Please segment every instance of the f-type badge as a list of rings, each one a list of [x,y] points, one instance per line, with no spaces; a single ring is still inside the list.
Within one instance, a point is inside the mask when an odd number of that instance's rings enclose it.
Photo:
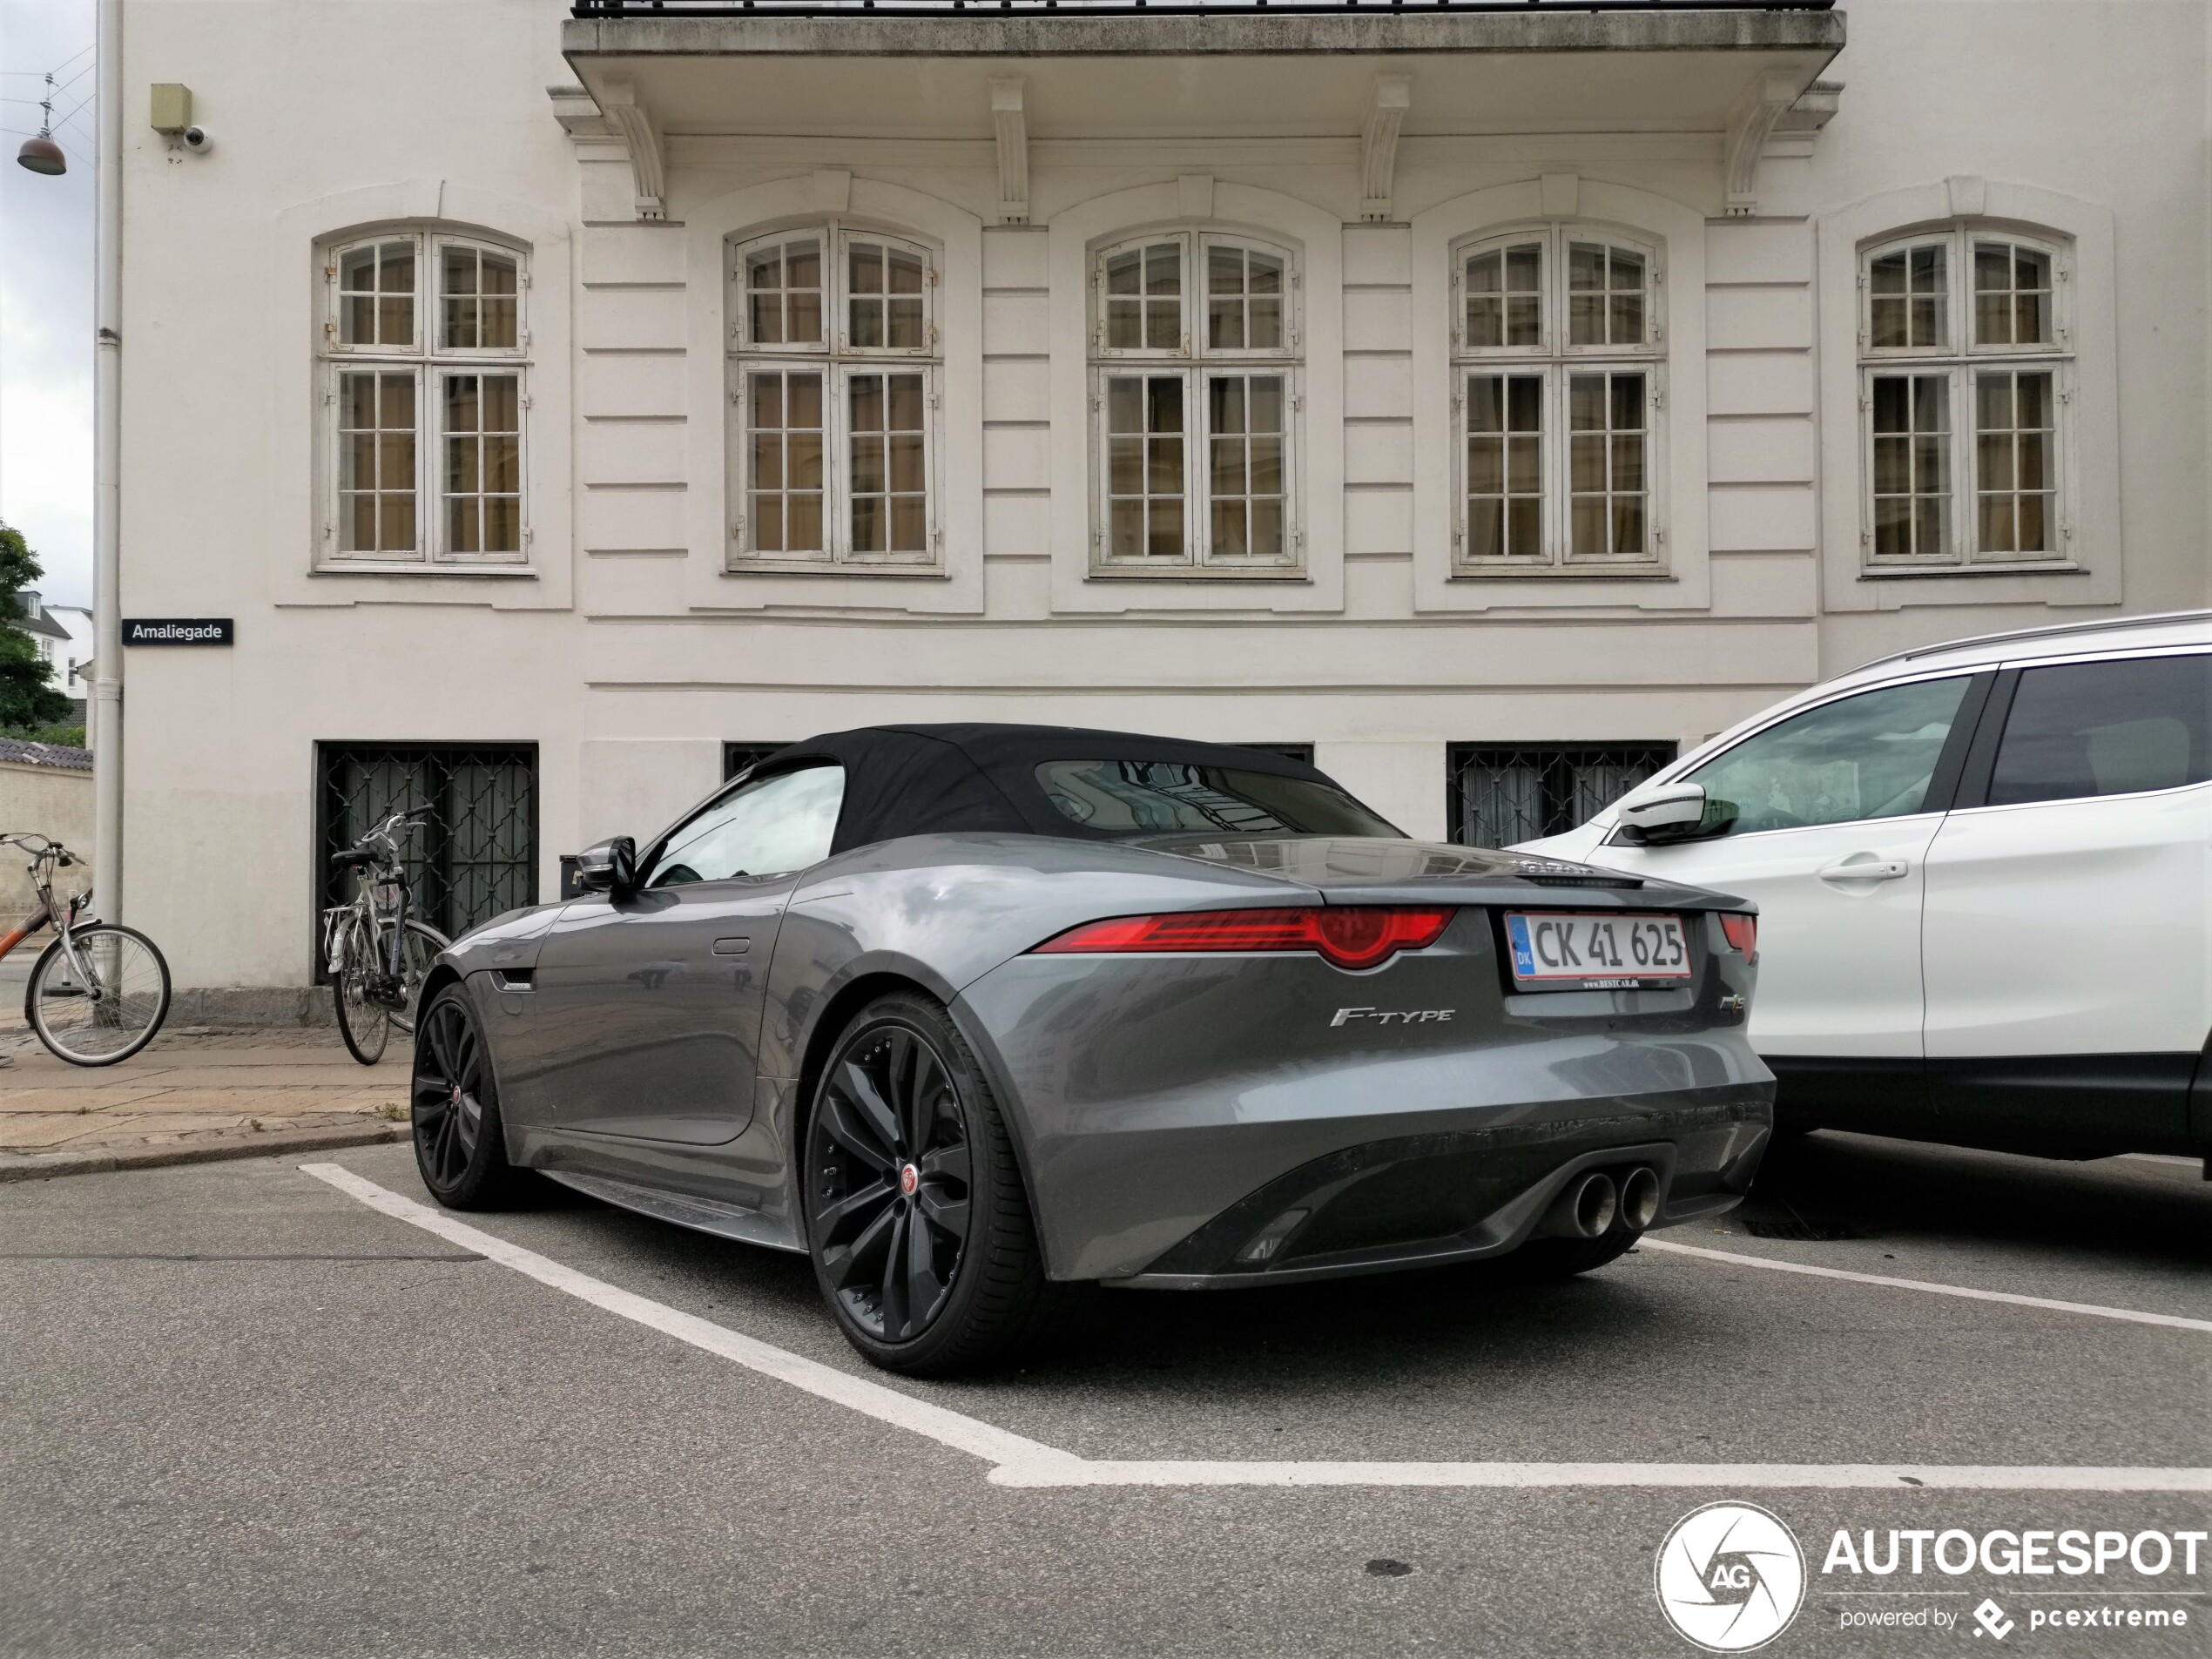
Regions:
[[[1449,1022],[1457,1010],[1450,1008],[1386,1012],[1368,1006],[1339,1008],[1330,1022],[1332,1028],[1342,1027],[1355,1021],[1370,1021],[1386,1025],[1406,1025]]]

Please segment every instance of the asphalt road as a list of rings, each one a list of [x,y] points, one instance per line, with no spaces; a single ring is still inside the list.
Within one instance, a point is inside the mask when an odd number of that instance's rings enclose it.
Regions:
[[[1002,1486],[979,1457],[692,1345],[368,1207],[287,1159],[0,1186],[0,1652],[13,1654],[1250,1654],[1689,1655],[1653,1595],[1654,1555],[1674,1522],[1703,1503],[1743,1497],[1778,1514],[1804,1547],[1810,1593],[1772,1655],[2033,1652],[2118,1656],[2212,1653],[2212,1547],[2155,1576],[2123,1560],[2096,1576],[1822,1573],[1835,1529],[2114,1531],[2212,1530],[2212,1494],[2163,1492],[1602,1487]],[[1470,1270],[1224,1296],[1098,1293],[1064,1350],[1016,1376],[894,1389],[1088,1460],[2212,1467],[2212,1331],[1796,1273],[1646,1248],[1581,1282],[1540,1291]],[[2126,1158],[2075,1166],[1824,1135],[1781,1150],[1746,1214],[1659,1240],[1877,1276],[2212,1322],[2212,1187],[2183,1162]],[[533,1210],[467,1220],[569,1269],[853,1376],[869,1375],[835,1334],[801,1260],[685,1233],[569,1196]],[[2032,1629],[2033,1614],[2106,1608],[2187,1610],[2186,1628]],[[402,1197],[426,1199],[403,1145],[330,1159]],[[2006,1635],[1983,1636],[1971,1614],[1986,1597],[2002,1608]],[[1844,1627],[1882,1612],[1954,1623]]]

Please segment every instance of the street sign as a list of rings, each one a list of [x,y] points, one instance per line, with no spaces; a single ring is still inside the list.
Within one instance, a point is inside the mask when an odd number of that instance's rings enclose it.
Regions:
[[[234,626],[233,618],[125,618],[122,623],[122,643],[126,646],[232,646],[234,643]]]

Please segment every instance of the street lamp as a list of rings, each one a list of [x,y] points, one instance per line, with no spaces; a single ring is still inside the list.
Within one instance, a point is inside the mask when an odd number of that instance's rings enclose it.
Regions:
[[[38,135],[25,139],[19,151],[17,158],[19,165],[34,172],[50,176],[64,174],[66,171],[66,157],[61,147],[51,137],[51,111],[54,86],[53,74],[50,71],[45,76],[45,97],[41,100],[42,123]]]

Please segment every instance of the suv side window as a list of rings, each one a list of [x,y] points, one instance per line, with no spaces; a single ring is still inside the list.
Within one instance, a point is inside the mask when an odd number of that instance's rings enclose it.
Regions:
[[[711,804],[667,837],[645,885],[651,887],[780,874],[806,869],[829,855],[841,806],[846,778],[841,765],[825,764],[747,783]]]
[[[2212,657],[2198,655],[2061,664],[2021,671],[1995,760],[1986,799],[1993,806],[2125,794],[2192,785],[2212,779]]]
[[[1707,790],[1709,820],[1733,819],[1726,833],[1734,834],[1908,815],[1919,811],[1971,679],[1962,676],[1871,690],[1809,710],[1746,738],[1685,777]]]

